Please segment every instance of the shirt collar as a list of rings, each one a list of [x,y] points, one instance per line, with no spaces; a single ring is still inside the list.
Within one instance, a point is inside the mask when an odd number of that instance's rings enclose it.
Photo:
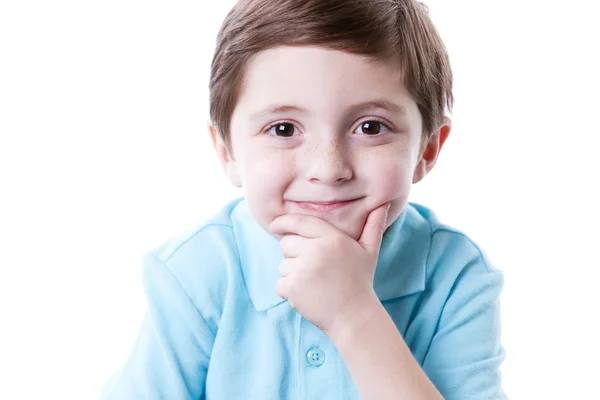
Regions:
[[[425,290],[427,256],[429,252],[431,235],[429,223],[420,215],[412,205],[408,204],[397,219],[384,233],[374,279],[374,289],[380,301],[387,301]],[[231,217],[238,247],[242,272],[249,295],[254,306],[260,312],[281,304],[285,301],[276,294],[275,285],[280,276],[279,265],[284,258],[279,249],[279,241],[264,230],[254,219],[249,212],[246,201],[241,201],[233,211]]]

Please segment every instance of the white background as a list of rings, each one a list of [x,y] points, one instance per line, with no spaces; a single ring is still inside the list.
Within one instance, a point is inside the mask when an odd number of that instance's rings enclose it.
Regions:
[[[93,399],[130,350],[145,308],[141,284],[141,258],[145,252],[217,211],[225,202],[239,194],[228,185],[213,154],[206,132],[209,68],[218,27],[234,1],[195,2],[117,1],[5,1],[0,3],[0,399]],[[599,14],[594,1],[430,1],[426,2],[448,48],[454,70],[456,103],[452,134],[434,172],[414,189],[413,199],[434,208],[443,220],[467,232],[482,246],[507,278],[502,298],[503,340],[508,356],[502,368],[505,389],[512,399],[591,398],[598,394],[600,348],[598,271],[599,179]]]

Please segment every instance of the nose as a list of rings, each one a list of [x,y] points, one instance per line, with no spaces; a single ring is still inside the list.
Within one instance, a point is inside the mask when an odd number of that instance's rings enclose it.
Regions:
[[[306,165],[307,177],[311,183],[319,183],[331,185],[338,185],[353,178],[353,171],[348,153],[343,143],[334,140],[329,143],[323,143],[308,151],[305,158]]]

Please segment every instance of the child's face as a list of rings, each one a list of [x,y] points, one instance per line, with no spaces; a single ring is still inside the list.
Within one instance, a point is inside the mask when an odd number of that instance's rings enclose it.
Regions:
[[[395,219],[406,205],[412,182],[420,181],[432,167],[449,130],[449,122],[426,143],[424,155],[421,150],[422,120],[417,106],[404,87],[393,64],[370,63],[365,57],[317,47],[278,47],[258,54],[248,66],[245,83],[231,121],[231,155],[215,132],[211,129],[217,151],[229,177],[234,184],[243,187],[250,210],[257,221],[266,231],[275,218],[286,213],[312,214],[324,219],[355,239],[359,237],[369,212],[387,202],[391,202],[386,229]],[[395,112],[373,105],[358,106],[358,104],[380,101],[398,108]]]

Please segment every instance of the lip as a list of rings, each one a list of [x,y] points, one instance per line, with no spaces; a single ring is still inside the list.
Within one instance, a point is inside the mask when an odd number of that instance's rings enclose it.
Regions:
[[[326,213],[334,211],[343,208],[359,199],[352,199],[350,200],[345,200],[323,201],[294,201],[295,204],[304,209],[308,211],[319,213]]]

